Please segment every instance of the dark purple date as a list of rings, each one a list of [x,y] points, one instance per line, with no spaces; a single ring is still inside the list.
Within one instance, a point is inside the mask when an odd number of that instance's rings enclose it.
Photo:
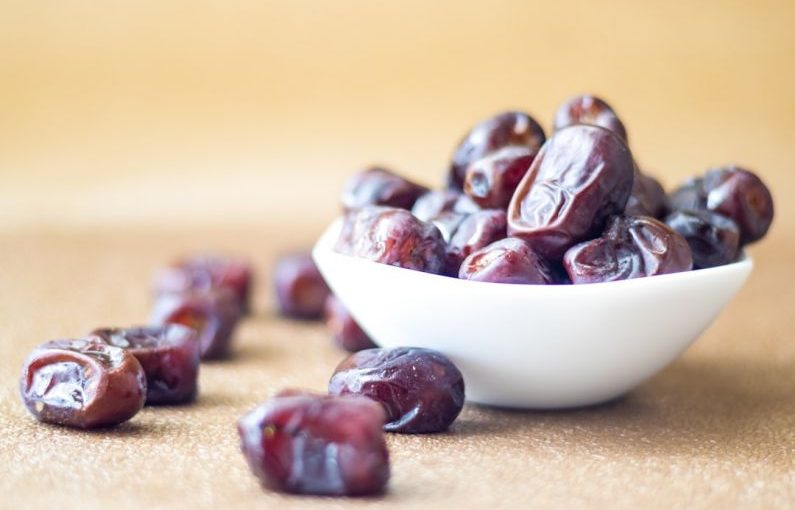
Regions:
[[[722,215],[704,210],[697,211],[676,211],[666,218],[667,225],[685,238],[692,250],[694,268],[708,268],[728,264],[736,259],[739,247],[739,229],[733,221]]]
[[[603,99],[590,95],[581,95],[569,99],[559,107],[556,113],[554,123],[554,129],[558,130],[571,125],[580,124],[599,126],[614,132],[626,141],[627,137],[625,126],[611,107]]]
[[[269,400],[244,416],[238,421],[241,449],[253,473],[265,487],[275,491],[302,494],[337,496],[357,496],[378,494],[384,491],[390,475],[389,456],[382,430],[385,417],[383,409],[370,399],[354,396],[341,397],[311,394],[299,391],[287,391]]]
[[[453,155],[451,167],[448,176],[448,187],[461,190],[464,184],[467,168],[474,162],[501,148],[508,146],[521,146],[529,148],[534,151],[538,151],[545,141],[545,137],[542,127],[531,117],[525,113],[512,111],[499,114],[477,124],[460,142]]]
[[[467,169],[464,185],[464,191],[482,208],[506,209],[509,204],[518,184],[527,172],[538,151],[529,147],[515,146],[509,146],[501,149],[485,157],[473,162]]]
[[[556,283],[555,273],[549,264],[537,253],[533,249],[528,242],[518,238],[509,237],[488,245],[470,254],[462,263],[459,272],[459,278],[469,280],[495,283],[516,284],[535,284],[542,285]]]
[[[84,339],[50,341],[36,348],[25,361],[20,382],[21,398],[28,409],[39,421],[86,429],[117,425],[132,418],[144,405],[147,389],[145,373],[137,359],[131,354],[119,348]]]
[[[634,176],[634,164],[632,156],[624,141],[608,129],[586,125],[574,125],[555,132],[541,149],[516,191],[508,210],[508,235],[526,239],[536,251],[553,262],[559,261],[564,252],[576,243],[599,234],[609,216],[621,213],[624,209],[630,194]]]
[[[687,241],[679,234],[660,221],[646,216],[633,217],[619,216],[612,219],[602,236],[596,239],[578,244],[567,251],[564,257],[564,267],[572,283],[576,284],[605,282],[630,279],[686,271],[692,269],[693,261],[691,251]]]
[[[353,176],[346,184],[342,197],[342,203],[344,211],[349,211],[370,205],[378,205],[395,207],[410,210],[418,198],[429,190],[425,187],[410,181],[386,169],[379,167],[371,167]]]

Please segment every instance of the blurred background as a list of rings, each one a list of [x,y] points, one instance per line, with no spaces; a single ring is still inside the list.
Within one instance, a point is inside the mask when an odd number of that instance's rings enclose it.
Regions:
[[[736,162],[754,169],[767,181],[777,199],[777,230],[792,232],[795,210],[788,199],[795,191],[795,1],[604,2],[450,1],[443,2],[186,0],[118,2],[2,1],[0,42],[0,229],[44,228],[292,223],[318,230],[336,214],[338,194],[347,176],[369,163],[383,163],[429,185],[440,185],[453,147],[474,122],[504,108],[526,109],[548,129],[555,107],[570,94],[592,92],[607,98],[628,126],[631,146],[642,166],[669,186],[712,165]]]

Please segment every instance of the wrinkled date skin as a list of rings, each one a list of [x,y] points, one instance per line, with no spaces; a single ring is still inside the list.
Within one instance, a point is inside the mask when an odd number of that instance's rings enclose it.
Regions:
[[[738,253],[740,236],[738,227],[733,221],[722,215],[708,211],[677,211],[666,217],[666,224],[685,238],[690,246],[693,258],[694,268],[708,268],[727,264],[735,260]]]
[[[459,191],[453,190],[435,190],[425,194],[418,199],[411,211],[417,218],[423,221],[429,221],[446,213],[453,213],[465,215],[473,213],[481,209],[470,197]]]
[[[335,395],[359,395],[368,397],[382,404],[387,413],[386,431],[405,433],[431,433],[444,431],[451,425],[463,407],[465,393],[463,376],[456,366],[442,354],[428,349],[402,347],[391,349],[370,349],[361,351],[352,355],[338,366],[329,383],[329,393]]]
[[[376,347],[376,346],[370,338],[353,318],[347,309],[336,296],[330,295],[326,301],[325,310],[325,322],[327,327],[337,344],[342,348],[350,352],[355,352],[366,349]]]
[[[692,270],[693,260],[690,248],[686,240],[679,234],[660,221],[650,217],[641,216],[637,217],[613,217],[602,237],[576,245],[566,252],[564,259],[564,266],[571,282],[575,284],[594,283],[623,280]]]
[[[446,244],[438,228],[433,224],[421,221],[409,212],[401,209],[370,206],[346,215],[340,237],[334,249],[341,253],[358,257],[389,265],[441,275],[445,268],[445,256]]]
[[[605,101],[597,97],[589,95],[581,95],[569,99],[560,106],[556,113],[554,121],[554,129],[558,130],[571,125],[581,124],[598,126],[612,131],[626,141],[627,133],[624,125],[615,112]]]
[[[150,318],[150,326],[163,326],[169,324],[179,324],[193,329],[197,332],[201,360],[218,359],[225,357],[229,352],[236,327],[240,318],[240,310],[234,297],[231,293],[224,291],[214,292],[196,292],[192,293],[163,295],[156,300]]]
[[[506,209],[518,184],[527,172],[538,151],[527,147],[515,146],[503,148],[487,156],[472,163],[467,169],[464,185],[464,191],[469,196],[482,208]]]
[[[316,495],[341,496],[363,496],[383,493],[390,475],[389,457],[382,429],[385,417],[381,407],[369,399],[353,396],[342,397],[310,394],[298,391],[287,391],[273,398],[242,417],[238,423],[242,451],[253,473],[266,488],[281,492]]]
[[[528,242],[521,239],[509,237],[488,245],[470,254],[462,263],[459,272],[459,278],[469,280],[495,283],[516,284],[536,284],[543,285],[556,283],[557,279],[554,272],[548,263],[537,253],[533,249]]]
[[[278,260],[273,275],[278,308],[280,313],[285,316],[300,319],[320,319],[323,315],[326,300],[330,294],[330,290],[309,253],[301,253],[282,257]]]
[[[462,221],[450,239],[447,248],[448,267],[447,274],[457,277],[462,261],[473,252],[506,237],[507,225],[507,215],[503,210],[490,209],[471,214]]]
[[[21,397],[29,411],[40,421],[66,426],[87,429],[117,425],[132,418],[144,405],[147,389],[145,373],[140,364],[133,355],[121,349],[84,339],[50,341],[36,348],[25,361],[20,382]]]
[[[649,216],[659,219],[663,218],[666,214],[668,210],[668,201],[667,196],[661,184],[654,177],[641,173],[636,167],[631,193],[624,211],[624,215],[631,216]]]
[[[558,130],[542,148],[515,192],[508,210],[508,234],[527,240],[535,250],[552,262],[558,262],[565,251],[576,243],[600,234],[607,217],[623,212],[630,194],[634,177],[634,163],[630,151],[621,138],[606,129],[585,125],[575,125]]]
[[[88,335],[103,343],[123,349],[133,355],[139,361],[145,372],[147,381],[147,390],[146,405],[180,404],[194,400],[197,392],[197,385],[200,357],[200,348],[197,331],[182,325],[171,324],[166,326],[135,328],[101,328],[93,331]]]
[[[182,259],[157,272],[154,281],[155,295],[175,293],[216,291],[222,289],[227,289],[233,293],[239,303],[242,313],[249,314],[251,307],[250,298],[253,276],[253,272],[250,265],[244,261],[216,256],[202,255]]]
[[[501,148],[508,146],[523,146],[537,152],[545,141],[545,135],[540,125],[528,114],[520,112],[505,112],[478,123],[462,140],[454,152],[451,167],[448,176],[448,187],[452,189],[463,189],[467,168],[474,162]]]
[[[774,216],[774,207],[771,193],[759,177],[749,170],[734,165],[709,170],[702,179],[691,179],[671,195],[672,207],[677,210],[694,210],[705,209],[722,214],[736,223],[740,230],[741,245],[753,243],[766,235]]]
[[[371,205],[377,205],[388,206],[405,209],[411,209],[417,199],[429,190],[425,187],[414,183],[388,170],[378,167],[371,167],[355,175],[349,179],[344,189],[342,197],[342,205],[345,212]]]

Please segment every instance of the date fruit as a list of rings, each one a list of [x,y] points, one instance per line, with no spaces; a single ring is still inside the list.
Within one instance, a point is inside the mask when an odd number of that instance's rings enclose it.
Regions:
[[[662,222],[653,218],[644,216],[633,217],[617,216],[612,219],[602,236],[596,239],[578,244],[567,251],[563,260],[565,269],[572,283],[577,284],[616,281],[686,271],[692,268],[693,260],[690,248],[685,238]]]
[[[467,168],[474,162],[505,146],[519,146],[526,147],[537,152],[546,139],[542,128],[531,116],[522,112],[511,111],[502,113],[478,123],[463,139],[455,150],[453,155],[451,167],[448,176],[448,188],[461,190],[464,184]]]
[[[177,323],[164,326],[135,328],[104,328],[96,329],[89,334],[89,338],[97,340],[102,343],[123,349],[134,356],[139,361],[145,372],[147,381],[146,405],[177,404],[191,401],[196,397],[200,355],[200,348],[197,331]]]
[[[235,330],[240,317],[240,311],[235,297],[228,291],[219,290],[214,292],[196,292],[180,294],[169,294],[163,295],[156,300],[150,318],[150,326],[164,326],[168,324],[179,324],[194,329],[197,333],[201,359],[203,360],[223,358],[228,354]]]
[[[724,215],[736,223],[740,230],[740,245],[753,243],[766,235],[774,216],[774,207],[771,193],[762,181],[753,172],[737,166],[731,165],[724,167],[708,170],[702,179],[691,179],[671,195],[671,202],[674,210],[694,210],[705,209]]]
[[[276,296],[277,306],[281,314],[288,317],[313,320],[322,318],[326,299],[331,293],[324,279],[315,264],[310,254],[306,253],[300,253],[281,257],[277,262],[273,276]]]
[[[462,261],[473,252],[479,250],[492,243],[506,237],[507,223],[507,215],[503,210],[488,209],[471,214],[462,221],[448,242],[447,251],[448,267],[447,274],[457,276]]]
[[[407,210],[374,206],[370,206],[347,214],[335,250],[341,253],[358,257],[389,265],[441,275],[445,268],[445,256],[446,244],[440,231],[436,226],[418,219]]]
[[[390,474],[389,456],[382,430],[385,416],[381,407],[367,398],[352,396],[342,397],[310,394],[302,391],[288,391],[269,400],[244,416],[238,421],[241,449],[253,473],[264,487],[275,491],[300,494],[338,496],[359,496],[384,493]]]
[[[327,298],[325,306],[325,320],[327,328],[332,334],[334,339],[339,346],[350,352],[356,352],[365,349],[377,347],[370,338],[353,318],[347,309],[337,297],[332,294]]]
[[[469,280],[495,283],[516,284],[536,284],[540,285],[556,283],[555,273],[548,263],[537,253],[533,249],[528,242],[518,238],[509,237],[490,244],[470,254],[462,263],[459,272],[459,278]]]
[[[677,211],[666,217],[666,224],[686,239],[692,251],[694,268],[708,268],[728,264],[736,259],[739,248],[739,229],[733,221],[720,214],[704,210],[698,211]]]
[[[668,209],[667,198],[665,191],[661,184],[654,177],[641,173],[636,167],[631,193],[624,210],[624,215],[631,216],[649,216],[659,219],[663,218],[666,214]]]
[[[386,169],[379,167],[371,167],[351,177],[346,184],[342,197],[343,210],[347,212],[369,205],[377,205],[388,206],[410,210],[418,198],[429,190],[425,187],[414,183]]]
[[[119,348],[83,339],[50,341],[36,348],[25,361],[20,382],[21,398],[28,409],[39,421],[72,427],[87,429],[117,425],[132,418],[144,405],[147,389],[145,373],[137,359],[131,354]]]
[[[465,193],[469,196],[482,208],[506,209],[519,183],[527,172],[538,150],[520,146],[509,146],[501,149],[485,157],[473,162],[466,171],[464,186]]]
[[[589,125],[574,125],[556,131],[541,149],[517,189],[508,208],[508,234],[528,241],[535,250],[552,262],[557,262],[568,248],[579,242],[599,234],[609,216],[621,213],[625,207],[631,191],[634,175],[634,162],[629,149],[622,139],[609,130]]]
[[[156,273],[154,281],[155,292],[156,296],[164,294],[194,292],[206,292],[227,289],[234,294],[244,314],[250,313],[250,298],[253,276],[253,272],[250,265],[242,260],[206,255],[201,255],[182,259],[162,269]]]
[[[558,130],[571,125],[581,124],[598,126],[612,131],[626,141],[627,137],[625,126],[611,107],[603,100],[597,97],[589,95],[580,95],[569,99],[560,106],[556,113],[554,121],[554,129]]]
[[[383,430],[404,433],[430,433],[445,431],[460,413],[464,403],[464,382],[462,374],[450,360],[440,353],[429,349],[403,347],[391,349],[369,349],[353,354],[338,366],[329,383],[329,393],[333,395],[362,395],[378,402],[386,409],[387,419]]]
[[[417,201],[411,211],[417,218],[423,221],[430,221],[446,213],[453,213],[465,215],[478,211],[480,208],[469,196],[459,191],[453,190],[435,190],[422,195]]]

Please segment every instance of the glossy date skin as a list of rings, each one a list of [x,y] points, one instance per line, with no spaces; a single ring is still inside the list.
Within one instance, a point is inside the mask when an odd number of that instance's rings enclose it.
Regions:
[[[692,270],[693,260],[690,248],[686,240],[679,234],[660,221],[650,217],[641,216],[637,217],[617,216],[612,219],[601,237],[576,245],[566,252],[563,261],[565,270],[573,284],[595,283],[630,279]]]
[[[624,125],[610,105],[600,98],[590,95],[579,95],[571,98],[562,104],[557,111],[554,120],[554,129],[558,130],[571,125],[582,124],[598,126],[612,131],[626,141],[627,133]]]
[[[722,215],[704,210],[698,211],[676,211],[666,218],[666,224],[685,238],[692,250],[694,268],[708,268],[727,264],[736,260],[738,254],[740,238],[738,227],[733,221]]]
[[[366,349],[376,347],[374,343],[366,333],[362,329],[339,299],[332,294],[328,298],[325,305],[325,321],[327,328],[331,333],[336,343],[342,348],[350,352],[355,352]]]
[[[464,184],[464,190],[481,208],[506,209],[519,183],[527,172],[538,151],[527,147],[517,146],[510,146],[501,149],[485,157],[473,162],[467,169]]]
[[[544,285],[556,283],[557,279],[555,273],[549,264],[532,248],[528,242],[518,238],[509,237],[488,245],[470,254],[462,263],[459,272],[458,277],[462,279],[485,282],[511,284],[529,284]]]
[[[411,209],[417,199],[429,190],[425,187],[410,181],[384,168],[378,167],[371,167],[351,177],[346,184],[342,197],[342,205],[345,212],[372,205],[390,206],[405,209]]]
[[[574,125],[555,132],[541,149],[516,191],[508,208],[508,234],[528,241],[534,249],[551,262],[558,262],[567,249],[579,242],[599,235],[608,217],[623,212],[630,194],[634,177],[634,162],[628,147],[616,134],[603,128],[585,125]]]
[[[146,405],[157,405],[180,404],[192,401],[196,397],[200,355],[200,348],[197,331],[182,325],[170,324],[166,326],[134,328],[102,328],[93,330],[88,337],[105,344],[120,348],[135,356],[143,368],[147,378],[147,390]]]
[[[333,395],[360,395],[374,400],[384,407],[387,417],[383,430],[402,433],[431,433],[444,431],[451,425],[463,407],[465,391],[463,376],[456,366],[442,354],[429,349],[403,347],[391,349],[367,349],[352,355],[338,366],[329,383],[329,393]]]
[[[654,177],[645,174],[636,168],[631,193],[624,211],[624,215],[631,216],[649,216],[659,219],[664,218],[668,211],[668,199],[663,187]]]
[[[472,253],[490,244],[506,237],[507,227],[507,215],[503,210],[487,209],[469,215],[461,222],[450,239],[447,246],[447,260],[448,267],[447,274],[457,276],[462,262]]]
[[[237,422],[242,451],[251,470],[264,487],[275,491],[299,494],[337,496],[359,496],[384,493],[390,475],[389,456],[382,430],[385,417],[383,409],[370,399],[354,396],[343,397],[312,394],[300,391],[286,391],[251,411]]]
[[[459,190],[463,189],[467,168],[474,162],[506,146],[522,146],[537,152],[546,140],[542,127],[530,116],[522,112],[511,111],[502,113],[478,123],[462,140],[454,152],[447,182],[449,188]]]
[[[704,177],[689,180],[673,193],[670,198],[673,210],[709,210],[723,215],[735,222],[740,230],[740,245],[750,244],[757,241],[765,236],[772,222],[774,215],[774,207],[772,195],[762,180],[751,171],[734,165],[708,170]]]
[[[441,275],[445,269],[445,256],[446,244],[440,231],[435,225],[420,220],[409,212],[401,209],[371,206],[346,214],[340,236],[334,249],[340,253],[363,258],[376,262],[399,267]]]
[[[121,349],[86,339],[50,341],[36,348],[25,361],[20,381],[20,391],[23,402],[31,413],[40,421],[65,426],[88,429],[117,425],[132,418],[144,405],[147,389],[145,372],[135,357]]]
[[[276,264],[273,275],[277,306],[280,314],[287,317],[311,320],[322,318],[326,300],[331,292],[309,253],[299,253],[281,257]]]
[[[481,209],[470,197],[459,191],[453,190],[435,190],[422,195],[417,201],[411,211],[417,218],[423,221],[430,221],[434,218],[446,213],[452,213],[465,215],[473,213]]]
[[[170,324],[179,324],[194,329],[197,333],[201,359],[206,360],[223,358],[228,355],[237,325],[241,316],[237,301],[231,293],[223,291],[215,292],[200,292],[163,295],[155,301],[149,322],[151,326],[164,326]]]
[[[242,260],[210,255],[199,255],[179,260],[157,272],[154,281],[155,295],[192,292],[210,292],[225,289],[231,291],[236,298],[243,314],[249,313],[251,308],[250,297],[253,280],[253,271],[250,264]]]

